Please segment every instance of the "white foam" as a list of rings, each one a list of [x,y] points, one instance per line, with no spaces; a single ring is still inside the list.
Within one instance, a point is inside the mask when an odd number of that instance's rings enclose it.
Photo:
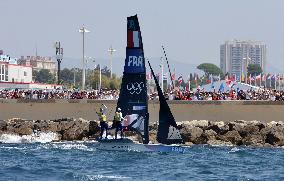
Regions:
[[[234,147],[228,152],[231,153],[232,153],[240,151],[242,149],[236,148],[238,147]]]
[[[58,134],[51,132],[46,132],[48,133],[39,132],[41,133],[36,133],[29,135],[25,135],[21,136],[13,134],[2,134],[0,137],[0,142],[5,143],[46,143],[54,141],[59,140],[58,135]]]
[[[86,177],[90,180],[99,180],[104,179],[102,180],[109,179],[122,180],[126,179],[130,179],[130,177],[126,177],[117,175],[86,175]]]

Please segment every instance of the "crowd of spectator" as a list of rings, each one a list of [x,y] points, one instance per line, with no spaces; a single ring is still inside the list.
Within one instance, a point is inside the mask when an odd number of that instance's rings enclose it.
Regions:
[[[48,89],[40,90],[22,90],[14,89],[16,90],[11,90],[3,89],[5,90],[0,90],[0,99],[52,99],[100,99],[104,99],[109,100],[118,99],[119,93],[119,91],[114,90],[96,91],[98,90],[86,91],[66,90],[55,90],[57,89],[51,90],[46,90]]]
[[[209,101],[214,100],[255,100],[276,101],[284,101],[284,92],[282,91],[270,89],[262,89],[254,90],[250,89],[246,90],[238,90],[240,89],[234,90],[233,89],[226,92],[208,92],[201,90],[197,90],[196,92],[180,91],[178,90],[165,93],[166,98],[169,100],[205,100]],[[149,97],[152,99],[157,99],[156,94],[154,94],[154,96]]]
[[[189,101],[200,100],[205,100],[209,101],[214,100],[259,100],[280,101],[284,101],[284,92],[276,90],[270,89],[265,89],[251,90],[253,89],[245,90],[230,90],[226,92],[207,92],[203,90],[197,89],[195,92],[191,91],[182,91],[178,90],[172,91],[168,91],[164,93],[167,100],[185,100]],[[114,100],[118,99],[119,95],[119,90],[105,90],[101,91],[93,90],[87,91],[65,90],[17,90],[19,89],[11,90],[4,89],[0,91],[0,99],[87,99],[110,100]],[[157,100],[159,99],[157,91],[152,93],[148,94],[149,100]]]

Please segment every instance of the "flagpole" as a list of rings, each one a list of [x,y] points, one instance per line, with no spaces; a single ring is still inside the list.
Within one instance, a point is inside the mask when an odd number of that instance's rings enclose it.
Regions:
[[[255,87],[257,85],[256,82],[256,73],[254,77],[254,81]]]
[[[269,87],[272,88],[271,82],[272,76],[270,76],[270,82]]]
[[[266,88],[266,80],[267,78],[265,74],[264,79],[264,85]]]
[[[261,88],[262,80],[262,74],[260,74],[260,86]]]
[[[251,73],[249,79],[250,79],[249,82],[251,86]]]
[[[280,92],[280,74],[279,72],[278,77],[279,89]]]
[[[275,75],[274,80],[274,85],[275,91],[277,89],[276,84],[276,74],[273,75]]]

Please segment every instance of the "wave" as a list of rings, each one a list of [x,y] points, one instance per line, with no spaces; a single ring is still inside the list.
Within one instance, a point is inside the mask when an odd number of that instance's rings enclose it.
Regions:
[[[110,180],[108,179],[115,180],[121,180],[130,179],[130,177],[121,176],[117,175],[86,175],[87,179],[92,180],[102,180],[100,179],[106,180],[104,179]]]
[[[43,132],[39,132],[41,133],[36,133],[29,135],[23,135],[23,136],[12,134],[2,134],[0,137],[0,143],[46,143],[54,141],[59,140],[58,134],[57,133],[49,132],[45,133]]]
[[[90,148],[87,146],[83,144],[79,144],[75,142],[58,142],[56,143],[41,145],[42,148],[49,149],[54,149],[71,150],[77,150],[90,151],[94,151],[97,149]]]

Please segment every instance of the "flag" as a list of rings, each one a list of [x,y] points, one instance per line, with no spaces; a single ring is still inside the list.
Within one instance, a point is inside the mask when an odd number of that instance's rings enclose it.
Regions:
[[[158,72],[156,75],[157,80],[159,81],[160,79],[160,74]]]
[[[266,80],[266,75],[264,74],[263,73],[262,80]]]
[[[234,73],[230,79],[232,81],[236,81],[236,75]]]
[[[188,86],[186,87],[186,91],[189,92],[190,90],[190,78],[188,81]]]
[[[271,79],[271,75],[268,75],[267,78],[269,81]]]
[[[219,88],[220,93],[221,92],[224,92],[224,82],[222,82]]]
[[[184,81],[183,80],[182,76],[179,76],[178,81],[179,85],[180,84]]]
[[[167,80],[168,75],[166,74],[163,75],[163,80]]]
[[[171,80],[175,80],[175,73],[171,75]]]
[[[276,75],[275,74],[271,76],[271,79],[275,79]]]
[[[254,78],[257,80],[261,79],[261,74],[260,74]]]
[[[141,47],[141,38],[140,31],[136,31],[128,30],[127,33],[127,47],[130,48],[137,47]]]
[[[153,74],[150,73],[146,74],[146,78],[147,80],[151,80],[152,79],[152,75]]]
[[[245,80],[245,75],[242,73],[241,77],[241,81],[244,82]]]
[[[211,84],[211,88],[214,88],[214,84],[213,75],[211,74],[210,78]]]

